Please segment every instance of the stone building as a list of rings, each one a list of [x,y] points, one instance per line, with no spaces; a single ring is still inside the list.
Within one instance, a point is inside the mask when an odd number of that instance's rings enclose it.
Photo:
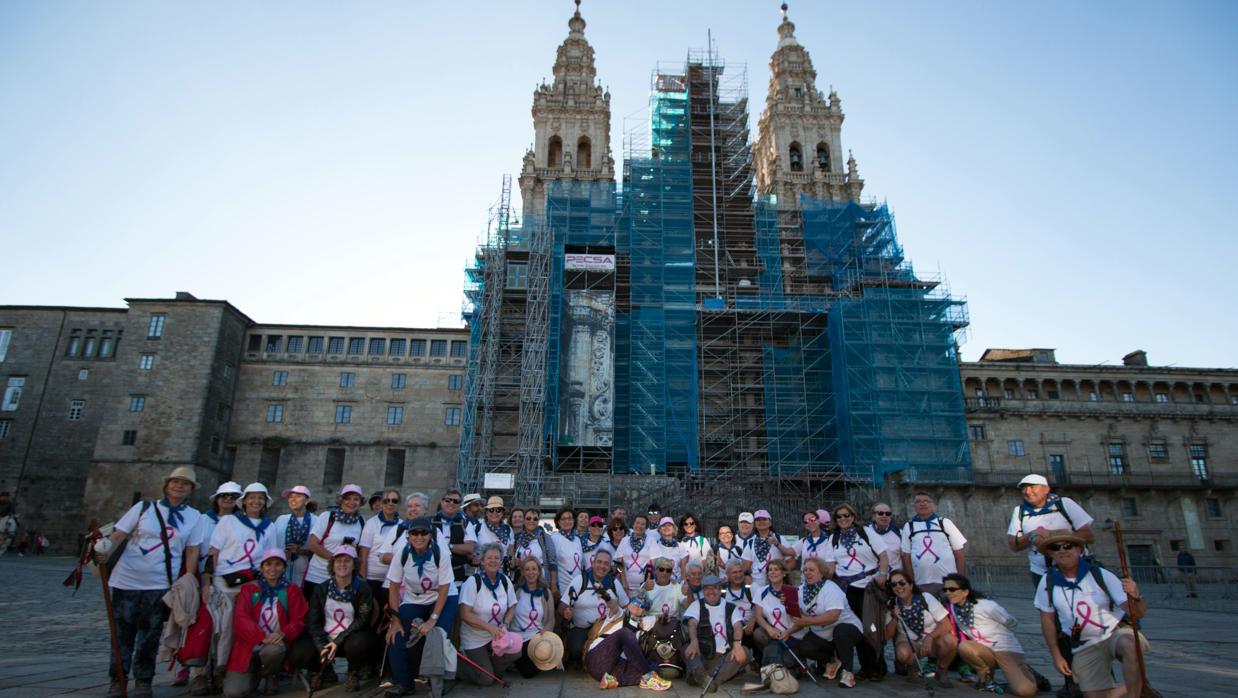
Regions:
[[[229,303],[180,293],[170,299],[127,299],[128,308],[0,306],[0,379],[5,387],[0,412],[0,489],[14,492],[22,524],[65,546],[90,516],[107,522],[136,498],[156,496],[162,476],[178,465],[194,465],[200,484],[197,496],[202,501],[222,480],[262,481],[275,492],[299,482],[322,494],[347,480],[372,490],[384,485],[437,490],[454,481],[467,345],[465,330],[259,325]]]

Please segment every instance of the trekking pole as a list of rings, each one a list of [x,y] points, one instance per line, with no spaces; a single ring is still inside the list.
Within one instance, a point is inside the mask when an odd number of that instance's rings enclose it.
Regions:
[[[1150,686],[1148,682],[1145,662],[1139,636],[1139,622],[1132,612],[1128,612],[1126,616],[1132,626],[1136,660],[1142,684],[1141,698],[1161,698],[1161,694]],[[1130,573],[1122,535],[1120,522],[1114,521],[1113,530],[1123,578],[1130,578]]]
[[[98,565],[110,637],[115,673],[115,679],[119,685],[121,698],[127,698],[127,678],[124,673],[118,633],[116,628],[114,611],[109,592],[109,573],[106,560]],[[99,530],[96,518],[90,520],[87,546],[92,555],[95,542],[102,539],[103,535]]]
[[[721,667],[725,664],[727,660],[725,656],[721,656],[715,668],[711,674],[700,695],[700,698],[703,698],[709,691],[720,671]]]
[[[780,643],[787,652],[793,659],[804,673],[815,683],[819,683],[817,679],[808,668],[805,664],[791,648],[785,640],[779,640]]]
[[[488,671],[469,658],[462,652],[457,649],[457,655],[459,659],[461,659],[485,675],[504,687],[509,687],[509,683],[505,680]]]
[[[922,670],[918,655],[915,648],[912,644],[914,672],[922,679],[923,685],[930,698],[935,698],[935,690],[929,677]],[[901,615],[894,615],[905,636],[908,640],[908,644],[911,644],[911,634],[907,625]],[[939,667],[939,671],[948,671],[948,667],[943,669]]]

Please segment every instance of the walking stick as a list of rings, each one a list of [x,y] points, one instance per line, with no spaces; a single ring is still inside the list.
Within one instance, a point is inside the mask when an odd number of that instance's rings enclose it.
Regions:
[[[711,674],[700,695],[700,698],[703,698],[709,691],[720,671],[721,667],[725,664],[727,660],[725,656],[721,656],[715,668]]]
[[[791,648],[785,640],[779,640],[780,643],[801,669],[815,684],[819,683],[817,679],[808,668],[805,664]]]
[[[123,670],[123,663],[113,607],[109,592],[109,573],[106,562],[98,565],[110,637],[115,673],[115,679],[119,685],[121,698],[127,698],[127,679]],[[91,518],[87,544],[88,550],[93,551],[94,543],[104,537],[98,528],[97,520]]]
[[[912,646],[913,658],[913,668],[917,675],[922,679],[923,685],[930,698],[935,698],[935,690],[932,684],[932,679],[922,671],[921,665],[913,644]],[[897,621],[910,645],[911,643],[911,634],[907,625],[901,615],[895,615]],[[943,668],[939,667],[939,671],[949,671],[948,667]]]
[[[1149,685],[1142,648],[1139,638],[1139,622],[1132,612],[1128,612],[1126,616],[1132,626],[1136,660],[1142,685],[1141,698],[1161,698],[1161,694]],[[1127,578],[1131,576],[1127,560],[1120,523],[1115,521],[1112,525],[1118,554],[1122,577]]]
[[[462,652],[457,649],[457,654],[458,658],[463,660],[470,665],[485,675],[504,687],[509,687],[509,683],[505,680],[488,671],[469,658]]]

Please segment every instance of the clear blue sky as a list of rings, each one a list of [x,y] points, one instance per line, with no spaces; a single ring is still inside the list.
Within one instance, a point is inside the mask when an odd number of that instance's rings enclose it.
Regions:
[[[6,0],[0,3],[0,303],[118,306],[124,297],[166,297],[178,290],[229,300],[260,322],[422,326],[458,322],[463,271],[505,172],[516,173],[531,138],[531,91],[550,71],[572,2],[182,2]],[[1062,360],[1095,364],[1143,347],[1154,364],[1234,366],[1238,193],[1238,46],[1235,2],[962,2],[791,1],[798,38],[811,52],[822,89],[837,88],[846,114],[843,146],[854,151],[869,195],[890,201],[907,254],[921,270],[940,270],[969,302],[973,326],[963,356],[974,360],[985,347],[1056,346]],[[623,117],[644,107],[651,67],[704,45],[708,28],[727,62],[748,64],[754,121],[763,105],[779,15],[777,1],[586,0],[583,8],[601,82],[612,91],[614,157],[620,161]]]

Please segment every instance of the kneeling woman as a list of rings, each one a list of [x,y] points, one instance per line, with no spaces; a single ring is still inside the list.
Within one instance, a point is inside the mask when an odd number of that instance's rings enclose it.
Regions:
[[[993,672],[1000,667],[1008,682],[1007,692],[1024,698],[1035,695],[1041,678],[1027,664],[1022,647],[1012,631],[1017,622],[1005,609],[993,601],[984,598],[973,589],[968,578],[958,574],[950,574],[943,579],[943,591],[947,600],[947,610],[959,639],[958,653],[980,676],[980,689],[992,692],[998,691]],[[1044,679],[1044,690],[1048,690],[1048,681]]]
[[[781,560],[771,563],[766,569],[768,585],[752,588],[753,610],[757,626],[753,634],[754,641],[761,656],[761,665],[780,664],[789,667],[795,667],[794,659],[783,652],[785,646],[793,651],[807,631],[801,628],[795,633],[790,609],[798,609],[798,590],[787,582],[785,568]]]
[[[227,670],[222,688],[224,698],[242,698],[256,689],[260,676],[265,679],[264,695],[279,694],[277,673],[283,668],[288,649],[304,632],[307,613],[307,604],[299,588],[286,582],[284,578],[286,559],[283,550],[273,549],[265,552],[261,559],[259,579],[242,585],[237,593],[232,621],[233,636]]]
[[[339,653],[348,659],[346,690],[351,692],[360,689],[362,669],[374,660],[380,648],[378,639],[371,630],[375,603],[370,586],[359,576],[355,575],[357,554],[355,547],[344,545],[335,548],[331,566],[332,576],[325,582],[315,586],[308,603],[307,632],[293,647],[290,661],[295,668],[307,670],[312,676],[321,670],[323,661],[330,663]]]
[[[532,678],[541,671],[529,655],[530,643],[533,638],[544,631],[552,632],[555,626],[554,601],[541,575],[542,569],[540,561],[534,556],[521,558],[519,564],[520,580],[516,588],[516,597],[515,614],[509,627],[523,639],[521,654],[515,665],[520,674],[525,678]]]
[[[461,679],[480,686],[488,686],[495,683],[494,677],[502,674],[507,667],[517,659],[518,654],[494,654],[494,643],[507,632],[507,627],[516,613],[517,600],[513,584],[501,571],[504,549],[499,543],[486,543],[480,550],[481,570],[462,583],[459,602],[459,613],[462,623],[460,633],[461,648],[468,661],[458,664],[458,673]]]
[[[892,571],[889,580],[889,588],[893,595],[890,610],[887,614],[885,634],[886,639],[895,639],[895,658],[897,663],[908,667],[919,663],[919,658],[935,659],[937,684],[949,687],[948,669],[957,654],[958,643],[947,620],[949,614],[932,595],[923,593],[902,571]],[[920,664],[921,672],[929,674],[935,671]]]
[[[805,661],[812,659],[825,666],[824,677],[831,680],[837,677],[841,687],[854,688],[856,680],[851,670],[856,649],[862,642],[862,623],[850,607],[845,593],[834,581],[825,579],[826,563],[818,558],[807,558],[802,563],[803,582],[798,589],[801,615],[794,619],[791,632],[806,627],[809,631],[800,642],[800,657]]]

